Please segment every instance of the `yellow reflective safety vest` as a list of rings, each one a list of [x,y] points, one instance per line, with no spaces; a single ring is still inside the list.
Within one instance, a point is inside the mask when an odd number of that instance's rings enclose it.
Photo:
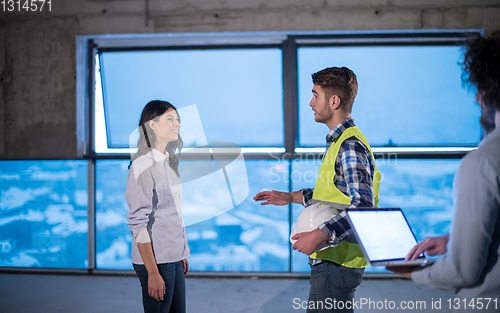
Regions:
[[[367,140],[361,132],[358,127],[354,126],[346,129],[337,140],[332,144],[323,158],[319,171],[314,190],[313,197],[313,201],[321,201],[339,209],[343,209],[351,203],[351,199],[337,188],[334,183],[335,171],[335,162],[341,146],[345,140],[354,136],[362,142],[368,149],[375,165],[374,176],[372,179],[375,204],[375,208],[378,206],[379,194],[380,174],[375,163],[375,159]],[[310,255],[310,258],[331,261],[346,267],[353,268],[364,268],[370,264],[364,255],[360,245],[356,241],[354,237],[349,240],[342,241],[338,246],[328,248]]]

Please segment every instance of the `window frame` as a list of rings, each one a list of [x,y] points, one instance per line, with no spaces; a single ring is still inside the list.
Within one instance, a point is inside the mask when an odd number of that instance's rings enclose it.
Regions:
[[[106,103],[106,97],[104,96],[105,90],[105,78],[104,68],[102,67],[103,61],[103,53],[110,52],[131,52],[154,51],[187,51],[232,50],[246,49],[250,50],[255,49],[255,50],[262,49],[279,49],[283,53],[282,44],[267,44],[263,43],[249,44],[236,44],[232,45],[216,43],[212,45],[202,45],[198,46],[194,45],[193,46],[183,45],[169,46],[131,47],[117,48],[119,47],[97,48],[96,53],[99,59],[101,76],[101,88],[103,92],[103,96],[104,118],[109,115]],[[261,147],[257,146],[250,146],[248,147],[242,147],[243,151],[250,152],[259,153],[260,151],[264,151],[264,153],[273,152],[279,152],[285,149],[281,146],[265,146]],[[105,124],[107,135],[111,130],[108,121],[106,119]],[[192,151],[196,153],[196,148],[191,148],[188,154]],[[283,130],[283,147],[285,140],[285,133]],[[283,68],[283,55],[282,57],[282,70]],[[109,147],[109,134],[107,138]],[[123,150],[123,148],[118,148],[115,150]],[[282,81],[284,78],[282,73],[282,75]],[[111,154],[115,154],[112,151]]]
[[[88,160],[88,190],[89,196],[88,219],[89,223],[88,234],[88,247],[89,273],[119,273],[124,272],[119,270],[100,270],[96,268],[95,231],[95,160],[108,159],[125,160],[130,159],[129,153],[96,153],[94,145],[94,113],[95,55],[100,51],[117,51],[201,49],[278,47],[282,48],[284,152],[243,150],[245,159],[288,160],[290,174],[293,159],[321,159],[324,151],[324,147],[312,148],[299,148],[298,143],[299,128],[298,121],[298,79],[297,74],[298,48],[305,47],[362,46],[377,46],[390,45],[394,46],[463,45],[468,38],[482,31],[468,28],[468,30],[428,30],[363,31],[275,32],[160,34],[102,35],[77,36],[77,125],[78,155],[82,158]],[[393,157],[404,159],[460,159],[476,147],[451,147],[446,148],[426,147],[409,149],[404,147],[393,148],[375,147],[373,151],[376,159]],[[257,273],[233,273],[215,272],[199,274],[207,276],[255,276]],[[307,273],[292,272],[292,254],[290,253],[289,272],[274,273],[278,276],[307,276]],[[207,156],[191,154],[182,154],[181,159],[194,159]],[[288,209],[290,232],[292,211],[291,204]],[[370,274],[379,277],[394,277],[393,274]],[[268,272],[259,275],[270,276]],[[289,179],[289,190],[291,187],[291,179]]]

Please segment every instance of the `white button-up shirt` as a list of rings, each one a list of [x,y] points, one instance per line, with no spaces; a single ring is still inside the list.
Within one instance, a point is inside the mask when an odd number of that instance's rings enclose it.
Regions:
[[[133,162],[128,175],[125,195],[129,210],[127,217],[133,238],[132,249],[132,263],[137,264],[144,264],[137,247],[137,242],[151,242],[157,264],[177,262],[190,256],[182,214],[182,187],[180,179],[170,166],[168,160],[168,156],[153,148],[148,154],[140,156]]]

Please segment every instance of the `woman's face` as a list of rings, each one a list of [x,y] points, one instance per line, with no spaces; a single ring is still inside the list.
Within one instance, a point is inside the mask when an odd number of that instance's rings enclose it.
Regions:
[[[169,142],[178,140],[179,136],[180,121],[176,111],[172,108],[169,108],[164,114],[159,117],[158,121],[150,120],[150,126],[154,131],[158,142]]]

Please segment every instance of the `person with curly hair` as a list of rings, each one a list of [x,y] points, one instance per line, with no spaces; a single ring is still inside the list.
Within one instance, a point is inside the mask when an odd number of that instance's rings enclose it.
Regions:
[[[462,80],[476,89],[476,100],[481,108],[480,122],[486,133],[477,150],[472,151],[463,158],[454,181],[455,202],[456,210],[451,232],[447,235],[427,238],[418,244],[409,252],[407,259],[415,259],[425,251],[429,256],[442,255],[432,266],[420,267],[407,267],[403,268],[393,267],[388,269],[411,279],[419,285],[437,289],[456,289],[455,298],[447,301],[446,306],[456,311],[465,312],[500,312],[500,306],[500,30],[492,33],[488,36],[479,36],[471,40],[464,57]]]

